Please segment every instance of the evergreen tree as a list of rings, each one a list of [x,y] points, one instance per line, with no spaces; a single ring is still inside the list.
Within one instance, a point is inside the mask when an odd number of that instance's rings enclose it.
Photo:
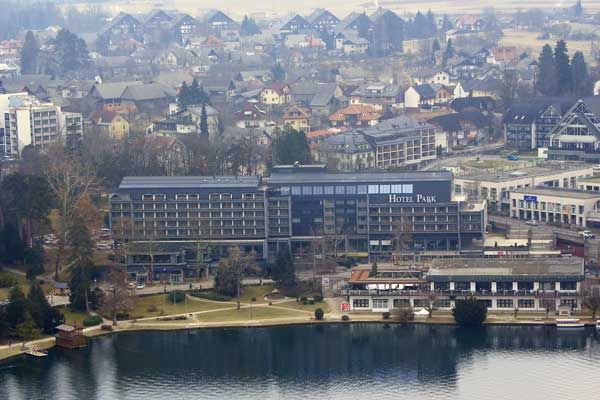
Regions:
[[[65,29],[61,29],[58,33],[54,42],[57,61],[60,68],[60,72],[64,74],[66,72],[79,70],[88,66],[90,62],[88,50],[85,41],[73,33]]]
[[[443,55],[442,64],[445,66],[448,60],[454,56],[454,49],[452,39],[448,39],[447,41],[445,50]]]
[[[429,36],[427,37],[432,37],[436,35],[437,33],[437,23],[434,15],[431,10],[429,10],[426,16],[427,20],[428,32]]]
[[[275,162],[279,164],[289,165],[298,162],[301,164],[307,164],[312,161],[307,139],[305,133],[291,128],[287,127],[284,131],[278,134],[273,143],[274,157]]]
[[[378,274],[378,266],[376,262],[373,262],[373,263],[371,267],[371,271],[369,273],[369,277],[376,277]]]
[[[578,51],[573,56],[571,62],[572,84],[573,92],[576,96],[580,97],[587,96],[592,94],[592,85],[588,74],[587,65],[585,61],[584,56],[582,52]]]
[[[10,263],[21,262],[24,257],[25,246],[23,241],[21,240],[19,232],[15,225],[11,223],[4,225],[4,229],[0,230],[0,261]]]
[[[556,44],[554,51],[554,59],[556,67],[557,72],[558,84],[558,94],[563,95],[568,94],[572,92],[572,78],[571,67],[569,58],[568,53],[567,46],[564,40],[559,40]]]
[[[487,316],[487,308],[485,303],[481,302],[474,298],[467,298],[469,299],[455,300],[455,308],[451,311],[457,323],[462,326],[479,326],[484,322]]]
[[[37,240],[34,244],[34,246],[25,250],[24,259],[25,257],[25,262],[28,266],[27,273],[27,280],[33,280],[37,276],[44,272],[44,250],[43,245],[41,240]]]
[[[184,81],[181,86],[177,100],[177,101],[179,105],[180,109],[185,109],[191,102],[190,89],[185,81]]]
[[[202,106],[200,120],[200,134],[208,138],[209,134],[208,119],[207,115],[206,104],[203,103]]]
[[[442,32],[446,32],[449,30],[453,29],[453,25],[449,18],[448,19],[447,15],[444,15],[443,17],[441,29]]]
[[[369,18],[364,11],[358,18],[357,16],[356,22],[357,30],[359,37],[369,40],[371,39],[371,29],[372,27],[371,22]]]
[[[240,36],[249,36],[261,34],[261,30],[260,29],[253,18],[249,18],[245,15],[240,28]]]
[[[71,278],[69,284],[70,293],[69,297],[71,310],[79,312],[89,312],[90,298],[90,292],[93,269],[91,262],[82,263],[78,262],[71,267]]]
[[[37,326],[45,333],[52,333],[56,326],[64,322],[64,316],[58,311],[52,307],[51,307],[46,298],[42,289],[36,281],[31,287],[27,297],[28,306],[27,308],[30,316]]]
[[[15,285],[10,289],[9,296],[9,302],[6,308],[6,320],[9,326],[9,328],[13,329],[19,324],[25,321],[27,308],[27,301],[25,296],[19,285]]]
[[[582,17],[584,12],[581,0],[577,0],[577,2],[575,6],[574,7],[574,13],[576,17]]]
[[[290,250],[287,248],[282,248],[277,254],[275,264],[272,268],[272,275],[273,279],[277,284],[278,286],[286,288],[291,288],[295,286],[296,282],[295,269],[292,258]]]
[[[542,51],[539,57],[537,78],[535,84],[537,91],[546,96],[554,96],[558,94],[558,74],[555,61],[553,55],[552,48],[547,43],[542,49]]]
[[[21,51],[21,59],[20,63],[21,67],[21,72],[24,74],[36,74],[38,67],[39,44],[33,32],[28,31],[26,35],[22,50]]]
[[[286,72],[279,62],[273,67],[271,69],[271,73],[274,81],[283,81],[285,80]]]

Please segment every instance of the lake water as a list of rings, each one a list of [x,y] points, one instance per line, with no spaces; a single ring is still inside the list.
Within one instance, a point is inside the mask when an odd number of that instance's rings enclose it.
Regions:
[[[52,349],[46,358],[23,357],[0,363],[0,399],[51,399],[55,400],[88,399],[331,399],[498,399],[600,399],[600,338],[594,330],[562,333],[551,327],[492,327],[471,329],[448,326],[410,326],[374,324],[330,325],[240,329],[221,329],[169,332],[125,333],[93,339],[87,348],[73,351]]]

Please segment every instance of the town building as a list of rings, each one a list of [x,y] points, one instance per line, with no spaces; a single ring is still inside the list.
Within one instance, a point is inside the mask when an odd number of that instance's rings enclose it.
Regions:
[[[563,116],[559,123],[550,133],[550,146],[548,150],[548,159],[555,160],[599,162],[600,158],[600,96],[594,96],[576,102]]]
[[[336,26],[338,25],[340,21],[338,17],[337,17],[329,11],[325,9],[315,9],[306,19],[317,31],[322,32],[326,32],[330,33],[334,31]]]
[[[402,90],[399,85],[380,83],[369,83],[359,87],[350,94],[350,105],[369,105],[374,107],[380,111],[384,111],[391,107],[396,106],[401,102]]]
[[[317,245],[329,255],[353,252],[366,259],[377,260],[390,259],[395,251],[412,257],[416,251],[432,257],[443,254],[457,254],[473,240],[483,238],[486,221],[485,206],[480,203],[458,203],[452,199],[452,173],[446,172],[327,173],[324,166],[276,166],[268,179],[248,176],[186,177],[126,177],[116,192],[110,196],[110,221],[114,237],[129,241],[128,268],[131,274],[153,274],[155,279],[180,280],[185,276],[193,276],[199,270],[197,249],[209,247],[212,256],[217,258],[235,244],[245,250],[254,250],[260,259],[273,259],[280,248],[291,248],[293,254],[310,263],[307,253]]]
[[[353,127],[353,128],[374,126],[378,123],[382,116],[382,112],[370,105],[354,104],[356,105],[351,105],[338,110],[328,118],[330,123],[334,127]]]
[[[551,99],[531,99],[527,101],[517,102],[512,105],[504,115],[503,120],[505,142],[507,147],[524,151],[528,151],[541,147],[549,147],[550,143],[550,134],[560,121],[564,111],[564,105],[559,101]]]
[[[489,173],[474,173],[455,177],[454,182],[456,194],[466,195],[468,199],[486,200],[489,208],[498,211],[510,212],[510,192],[523,188],[530,188],[541,186],[554,188],[577,189],[579,180],[593,176],[594,172],[592,165],[576,164],[548,163],[539,166],[519,168],[512,170]]]
[[[445,136],[447,147],[452,148],[465,146],[479,143],[485,138],[490,136],[492,120],[486,116],[480,111],[466,111],[464,112],[454,113],[438,116],[428,120],[429,123],[437,127]]]
[[[310,111],[299,106],[293,105],[285,111],[282,118],[284,126],[289,126],[294,129],[302,132],[306,133],[310,131]]]
[[[583,227],[587,226],[588,218],[600,216],[600,193],[571,189],[560,189],[552,187],[530,187],[510,191],[510,213],[511,217],[529,221],[533,220],[548,223],[553,223],[566,224]]]
[[[394,266],[379,266],[376,276],[370,276],[370,266],[359,267],[354,269],[346,287],[341,290],[341,294],[346,296],[350,311],[388,312],[399,308],[427,309],[431,307],[442,310],[451,310],[457,300],[474,297],[485,304],[490,311],[511,313],[520,312],[546,312],[554,314],[561,307],[567,306],[572,310],[581,310],[581,302],[579,297],[581,290],[581,282],[585,279],[583,260],[576,258],[568,259],[557,257],[538,259],[485,259],[481,258],[461,259],[435,259],[432,267],[419,269]]]
[[[282,82],[273,82],[268,86],[263,89],[260,93],[260,97],[262,104],[274,106],[277,105],[281,105],[289,103],[291,100],[291,94],[290,87],[286,84]]]
[[[92,115],[91,117],[92,123],[100,129],[102,133],[111,137],[119,140],[127,138],[129,136],[130,128],[129,121],[122,115],[110,110],[103,110]]]
[[[266,112],[260,109],[257,105],[252,103],[247,102],[243,104],[242,108],[235,113],[236,123],[237,128],[264,128],[266,124]]]
[[[0,121],[0,156],[8,158],[19,158],[24,148],[30,146],[41,148],[53,143],[62,142],[67,142],[72,139],[79,138],[83,135],[83,124],[81,114],[63,112],[60,107],[48,102],[43,102],[25,92],[0,95],[0,113],[2,117]]]

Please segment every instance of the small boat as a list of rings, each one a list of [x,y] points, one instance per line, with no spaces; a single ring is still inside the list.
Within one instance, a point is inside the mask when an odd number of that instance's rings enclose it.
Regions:
[[[31,348],[27,348],[25,351],[25,354],[32,356],[39,357],[46,357],[48,354],[48,352],[44,350],[40,350],[37,346],[32,346]]]
[[[556,319],[556,325],[558,329],[581,329],[585,327],[585,324],[578,319],[574,318],[566,318],[564,319]]]

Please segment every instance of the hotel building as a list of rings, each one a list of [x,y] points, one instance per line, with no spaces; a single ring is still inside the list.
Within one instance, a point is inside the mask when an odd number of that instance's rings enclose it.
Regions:
[[[321,166],[275,167],[270,178],[246,177],[126,177],[110,199],[111,225],[116,240],[136,244],[141,254],[128,253],[128,264],[131,269],[148,269],[149,249],[139,243],[152,243],[155,252],[163,245],[172,248],[172,257],[164,257],[164,268],[191,276],[195,268],[194,263],[197,244],[210,248],[211,258],[217,258],[234,245],[255,251],[262,260],[272,260],[280,247],[288,248],[303,261],[310,262],[306,259],[307,249],[318,243],[335,243],[335,254],[351,253],[367,261],[389,260],[399,253],[404,257],[458,256],[475,239],[483,238],[486,221],[485,203],[469,203],[454,201],[451,196],[452,176],[451,172],[329,173]]]

